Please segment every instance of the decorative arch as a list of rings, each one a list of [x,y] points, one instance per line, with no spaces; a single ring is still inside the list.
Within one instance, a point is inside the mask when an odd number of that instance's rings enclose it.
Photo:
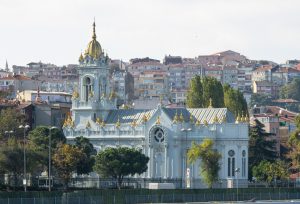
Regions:
[[[166,128],[162,127],[164,126],[158,125],[156,125],[152,127],[149,132],[149,144],[157,144],[157,145],[161,144],[165,144],[167,141],[167,132]]]
[[[92,94],[93,96],[93,84],[94,80],[92,76],[88,75],[87,75],[82,78],[82,86],[84,101],[88,102],[89,100],[89,98]]]

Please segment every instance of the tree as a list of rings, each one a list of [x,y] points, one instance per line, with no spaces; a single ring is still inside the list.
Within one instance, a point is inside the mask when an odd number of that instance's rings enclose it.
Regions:
[[[143,173],[147,170],[147,164],[150,159],[139,151],[133,148],[121,147],[117,148],[108,148],[104,150],[99,152],[96,157],[95,165],[94,166],[94,170],[99,174],[104,177],[111,177],[117,181],[117,185],[120,190],[122,183],[124,176],[139,174],[139,175]]]
[[[77,166],[77,174],[86,174],[90,173],[93,169],[93,168],[95,161],[95,156],[97,153],[96,149],[94,148],[92,143],[90,143],[89,139],[82,136],[75,138],[75,146],[82,150],[82,151],[86,156],[86,158],[80,161]]]
[[[197,75],[195,77],[191,79],[190,84],[190,85],[187,96],[187,106],[190,108],[194,108],[203,107],[203,88],[202,86],[201,77]]]
[[[85,159],[85,155],[82,150],[79,149],[79,148],[72,145],[66,144],[59,144],[53,156],[52,160],[55,167],[57,171],[58,175],[63,181],[65,189],[69,188],[68,187],[69,180],[71,179],[72,174],[76,169],[78,164],[81,160]]]
[[[210,188],[212,188],[213,183],[218,180],[218,173],[220,169],[220,165],[219,161],[221,158],[221,154],[219,153],[215,150],[213,148],[214,142],[210,139],[204,139],[204,140],[201,144],[197,144],[193,141],[192,146],[187,155],[188,157],[188,163],[194,163],[199,159],[201,159],[200,170],[201,168],[200,174],[202,175],[205,182],[208,186]]]
[[[45,169],[46,167],[49,173],[49,167],[48,162],[49,162],[48,158],[49,150],[49,140],[50,132],[49,127],[45,126],[39,126],[29,132],[28,136],[30,149],[31,148],[36,154],[41,155],[37,158],[40,158],[38,162],[44,166]],[[51,151],[52,155],[55,149],[56,151],[58,144],[65,143],[66,139],[64,135],[61,130],[57,129],[52,129],[51,132]]]
[[[24,154],[24,148],[23,143],[21,143],[15,138],[10,138],[5,142],[1,144],[0,149],[0,165],[1,171],[2,173],[6,173],[13,176],[14,180],[14,187],[17,183],[18,177],[22,175],[23,175],[24,169],[24,162],[23,158]],[[26,160],[27,168],[26,166],[27,173],[31,173],[33,175],[40,170],[37,160],[39,156],[39,155],[26,146]]]
[[[19,126],[20,125],[24,123],[24,118],[20,113],[20,112],[15,109],[9,108],[6,109],[2,109],[0,112],[0,136],[2,139],[5,138],[5,131],[8,131],[13,130],[14,132],[13,136],[19,137],[23,136],[22,132],[24,132],[18,128]]]
[[[257,106],[261,106],[272,105],[273,101],[272,103],[272,98],[269,96],[265,94],[257,93],[253,93],[251,97],[250,106],[251,107]]]
[[[220,108],[224,107],[224,94],[222,84],[216,78],[212,77],[204,77],[202,81],[203,91],[203,105],[205,108],[209,106],[210,104],[210,98],[212,101],[212,106],[216,108]]]
[[[283,98],[289,98],[300,101],[300,78],[294,78],[292,82],[282,87],[280,91],[280,96]]]
[[[287,170],[286,165],[283,161],[279,160],[274,161],[276,162],[271,162],[266,160],[262,160],[258,165],[253,167],[252,172],[253,176],[259,181],[267,182],[267,183],[269,186],[272,181],[275,181],[275,187],[276,185],[276,180],[281,179],[286,179],[288,176],[288,168]]]
[[[187,96],[187,106],[190,108],[205,108],[209,106],[210,104],[210,99],[212,102],[212,106],[216,108],[224,107],[224,96],[222,84],[216,79],[212,77],[205,77],[201,80],[200,76],[195,76],[191,81]]]
[[[242,93],[238,90],[236,90],[230,87],[230,86],[226,84],[223,86],[224,94],[224,99],[225,107],[226,107],[233,113],[237,116],[238,115],[249,115],[248,112],[247,102],[246,101]]]
[[[250,127],[249,140],[249,168],[251,169],[262,161],[264,160],[269,161],[274,161],[277,157],[276,149],[275,146],[276,142],[275,140],[271,138],[274,134],[272,133],[266,133],[264,129],[264,125],[259,121],[256,119],[254,122],[253,126]],[[251,174],[249,174],[250,178],[251,179],[252,179]]]

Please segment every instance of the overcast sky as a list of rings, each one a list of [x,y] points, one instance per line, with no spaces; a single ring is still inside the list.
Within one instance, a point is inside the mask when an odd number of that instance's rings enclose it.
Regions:
[[[85,50],[92,34],[92,24],[95,16],[96,24],[97,39],[111,58],[127,60],[137,57],[149,57],[162,60],[166,54],[179,55],[186,57],[192,57],[209,54],[230,49],[241,53],[251,59],[266,59],[281,63],[289,59],[300,59],[300,0],[295,0],[0,0],[0,67],[4,67],[6,58],[9,64],[24,65],[32,61],[39,61],[53,63],[59,65],[77,63],[80,52]]]

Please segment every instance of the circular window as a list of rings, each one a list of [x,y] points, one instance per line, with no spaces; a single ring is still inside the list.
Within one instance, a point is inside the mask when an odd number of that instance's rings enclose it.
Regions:
[[[164,140],[164,132],[161,128],[157,128],[154,132],[154,139],[158,142],[163,142]]]
[[[235,153],[234,150],[230,150],[228,153],[229,156],[232,157],[236,154]]]
[[[246,151],[244,149],[242,152],[242,156],[245,157],[246,155]]]

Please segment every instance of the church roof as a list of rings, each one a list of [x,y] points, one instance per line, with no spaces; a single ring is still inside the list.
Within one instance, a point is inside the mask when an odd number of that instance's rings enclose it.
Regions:
[[[234,123],[235,119],[234,115],[226,108],[171,108],[167,108],[163,107],[162,110],[172,121],[177,112],[178,117],[182,114],[184,121],[188,122],[192,114],[194,121],[198,120],[201,124],[205,120],[209,123],[213,123],[215,117],[221,119],[225,117],[228,123]],[[120,109],[118,110],[114,110],[110,111],[107,118],[105,122],[108,124],[115,124],[118,120],[123,124],[129,124],[134,121],[138,124],[142,123],[145,116],[146,116],[148,121],[157,110],[157,109],[148,110],[142,109]]]
[[[126,123],[128,124],[134,121],[139,124],[143,122],[143,118],[146,117],[147,117],[147,119],[151,118],[154,113],[155,113],[156,109],[149,110],[141,109],[117,109],[119,110],[114,110],[110,111],[107,118],[105,122],[108,124],[115,123],[119,120],[122,124]]]
[[[192,115],[194,120],[198,120],[201,124],[205,120],[209,123],[213,123],[214,120],[217,115],[217,118],[222,119],[225,115],[227,123],[234,123],[235,119],[234,115],[230,112],[229,112],[227,108],[164,108],[164,110],[169,117],[173,119],[176,114],[176,111],[178,116],[182,114],[185,122],[190,120],[190,116]]]

